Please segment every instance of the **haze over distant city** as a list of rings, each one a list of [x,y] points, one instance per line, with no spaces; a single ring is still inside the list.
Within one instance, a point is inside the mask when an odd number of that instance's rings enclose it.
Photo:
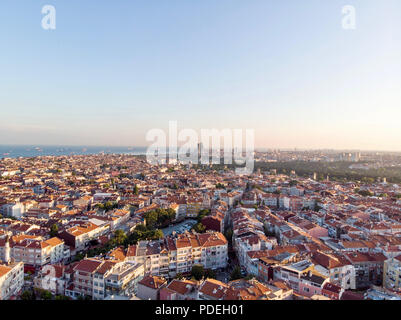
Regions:
[[[294,0],[280,1],[250,0],[152,1],[51,1],[57,11],[57,30],[46,31],[41,28],[41,8],[48,2],[3,0],[0,4],[0,36],[3,44],[0,54],[0,144],[47,145],[73,145],[146,146],[145,135],[152,128],[168,129],[168,120],[177,120],[180,129],[231,128],[255,129],[255,144],[257,148],[316,148],[401,151],[401,41],[401,2],[397,0],[376,1],[372,0],[347,1],[356,8],[356,30],[344,30],[341,26],[343,1]]]

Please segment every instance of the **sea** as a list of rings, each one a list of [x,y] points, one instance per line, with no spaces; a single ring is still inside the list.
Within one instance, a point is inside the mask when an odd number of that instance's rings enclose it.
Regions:
[[[116,154],[139,155],[145,155],[146,153],[147,147],[133,147],[99,146],[52,146],[30,145],[23,146],[21,145],[0,145],[0,159],[5,158],[31,157],[46,156],[78,155],[108,154]]]

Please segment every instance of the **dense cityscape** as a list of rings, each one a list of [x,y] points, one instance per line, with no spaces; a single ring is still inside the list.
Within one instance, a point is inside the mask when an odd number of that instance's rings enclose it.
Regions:
[[[342,173],[333,178],[321,170],[323,163],[329,171],[332,164],[339,164],[359,175],[369,172],[369,168],[394,170],[398,175],[401,170],[400,154],[382,153],[310,151],[277,151],[255,152],[256,170],[250,175],[236,175],[230,166],[220,165],[164,164],[151,166],[143,156],[119,154],[67,155],[6,158],[0,159],[0,300],[365,300],[401,300],[401,186],[391,177],[370,175],[357,179]],[[299,162],[317,165],[298,175]]]
[[[56,318],[62,312],[90,318],[121,317],[155,320],[211,318],[249,319],[314,316],[320,306],[327,313],[358,318],[378,303],[387,304],[401,299],[401,79],[401,0],[352,0],[308,1],[280,0],[116,1],[4,0],[0,2],[0,74],[0,304],[12,320],[26,315]]]

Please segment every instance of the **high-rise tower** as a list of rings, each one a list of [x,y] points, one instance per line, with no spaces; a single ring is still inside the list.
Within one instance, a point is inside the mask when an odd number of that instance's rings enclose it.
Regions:
[[[7,265],[11,260],[10,247],[10,238],[7,234],[4,250],[4,261]]]

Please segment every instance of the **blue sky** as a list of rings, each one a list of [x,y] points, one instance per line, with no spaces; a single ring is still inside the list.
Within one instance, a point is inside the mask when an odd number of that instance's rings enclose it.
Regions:
[[[0,7],[0,144],[137,145],[146,145],[145,136],[148,130],[154,128],[168,129],[168,120],[178,120],[180,128],[254,128],[257,147],[401,150],[401,0],[140,0],[84,0],[1,0]],[[57,11],[57,28],[53,32],[41,29],[41,8],[47,4],[54,5]],[[353,5],[356,10],[356,30],[343,30],[341,9],[345,5]]]

